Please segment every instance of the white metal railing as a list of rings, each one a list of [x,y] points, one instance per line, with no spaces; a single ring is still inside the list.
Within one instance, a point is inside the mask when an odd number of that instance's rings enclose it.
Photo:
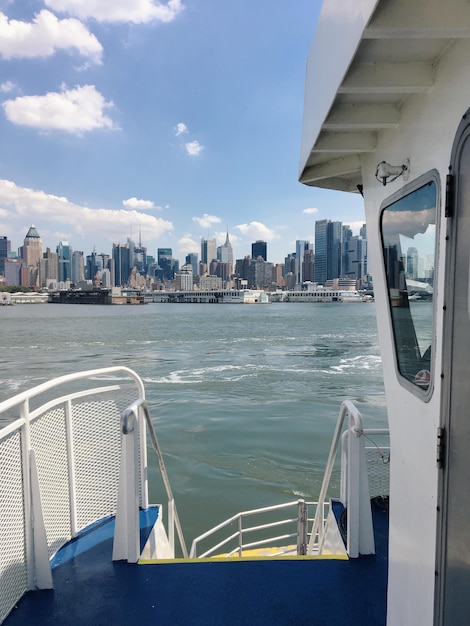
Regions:
[[[141,434],[148,430],[168,499],[168,539],[171,550],[171,555],[174,559],[174,530],[176,529],[181,549],[184,557],[188,556],[184,538],[172,491],[161,451],[145,399],[141,398],[125,409],[121,416],[122,445],[121,468],[121,477],[116,516],[116,527],[113,548],[113,560],[119,560],[124,559],[130,562],[137,562],[140,555],[140,544],[138,510],[136,504],[138,500],[137,455],[139,433]],[[145,449],[145,442],[141,442],[141,450]]]
[[[230,557],[247,555],[247,551],[260,549],[264,546],[270,547],[269,556],[283,556],[295,554],[301,555],[306,553],[308,534],[308,522],[312,521],[311,512],[314,507],[316,516],[319,510],[316,502],[307,502],[300,499],[291,502],[244,511],[237,514],[219,524],[193,540],[190,552],[190,558],[204,558],[216,556]],[[269,514],[273,513],[277,514],[289,509],[293,511],[293,516],[280,519]],[[200,544],[209,539],[217,542],[202,552],[199,551]],[[325,519],[329,505],[325,503],[320,511],[320,516]],[[285,528],[282,534],[271,535],[271,529]],[[248,525],[247,520],[263,518],[254,525]],[[246,540],[247,536],[254,536],[259,537],[250,541]]]
[[[328,491],[338,449],[341,442],[341,476],[340,499],[347,512],[347,551],[350,557],[373,553],[375,549],[370,502],[371,497],[388,495],[388,471],[390,456],[389,446],[365,446],[365,441],[374,444],[373,436],[388,440],[389,429],[364,429],[361,414],[351,401],[345,401],[341,404],[318,502],[307,502],[303,500],[241,512],[235,515],[194,539],[189,553],[192,558],[202,558],[216,555],[226,557],[247,555],[247,551],[267,546],[279,548],[269,552],[269,556],[321,554],[324,546],[329,508]],[[248,526],[245,520],[296,507],[296,516]],[[266,531],[290,525],[290,532],[275,536],[266,536]],[[255,533],[259,534],[264,534],[254,541],[246,541],[246,536]],[[201,551],[200,544],[210,539],[212,546]],[[376,475],[371,491],[368,477],[371,472]],[[295,545],[285,546],[289,540]]]
[[[364,436],[380,435],[388,437],[389,429],[380,429],[364,430],[361,414],[351,401],[344,401],[341,405],[327,463],[326,469],[319,497],[318,506],[322,506],[326,499],[339,445],[342,441],[341,499],[348,512],[347,521],[347,551],[349,556],[354,558],[361,554],[371,554],[375,551],[367,467],[364,440]],[[322,546],[324,538],[325,525],[319,516],[315,516],[308,547],[308,553],[313,554],[315,545]],[[348,424],[344,433],[342,433],[347,416]]]
[[[0,431],[0,623],[25,591],[35,588],[52,588],[50,557],[64,544],[91,523],[116,512],[120,477],[121,446],[120,419],[129,403],[144,403],[145,395],[142,380],[131,370],[124,367],[111,367],[67,375],[45,383],[0,403],[0,419],[12,422]],[[135,510],[148,507],[146,444],[146,429],[141,423],[137,426],[138,442],[134,455]]]

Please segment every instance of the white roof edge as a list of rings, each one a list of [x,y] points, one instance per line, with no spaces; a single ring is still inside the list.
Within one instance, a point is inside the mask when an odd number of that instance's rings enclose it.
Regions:
[[[305,169],[310,153],[319,135],[322,125],[326,118],[334,101],[337,92],[353,59],[364,32],[380,0],[324,0],[322,6],[309,55],[307,60],[306,79],[299,178]]]

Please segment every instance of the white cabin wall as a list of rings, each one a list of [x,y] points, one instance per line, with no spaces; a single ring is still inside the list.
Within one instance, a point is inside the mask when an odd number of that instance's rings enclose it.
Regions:
[[[462,116],[470,105],[470,62],[470,42],[463,41],[448,50],[436,69],[436,81],[431,94],[410,96],[403,107],[399,129],[386,131],[380,134],[376,151],[362,160],[370,266],[373,272],[378,325],[390,427],[393,468],[391,486],[389,591],[388,626],[418,624],[422,626],[433,624],[433,611],[438,473],[436,466],[436,434],[440,419],[441,386],[440,381],[442,345],[435,343],[434,390],[429,402],[425,402],[400,385],[397,376],[382,259],[379,228],[380,206],[383,200],[407,184],[400,178],[384,188],[375,178],[376,165],[383,160],[397,166],[409,158],[411,164],[409,182],[432,169],[439,170],[441,190],[440,227],[434,298],[437,337],[442,337],[442,323],[446,222],[444,215],[445,187],[454,136]]]

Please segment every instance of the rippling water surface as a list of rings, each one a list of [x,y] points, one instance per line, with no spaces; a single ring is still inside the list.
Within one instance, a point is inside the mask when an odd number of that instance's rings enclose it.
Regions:
[[[151,304],[146,306],[24,305],[0,308],[0,400],[63,373],[121,364],[135,369],[145,381],[148,399],[185,532],[191,537],[240,510],[295,499],[298,495],[312,500],[317,497],[340,403],[345,397],[355,402],[369,427],[387,427],[374,304],[276,304],[266,305]],[[158,489],[154,487],[153,500],[164,500]]]

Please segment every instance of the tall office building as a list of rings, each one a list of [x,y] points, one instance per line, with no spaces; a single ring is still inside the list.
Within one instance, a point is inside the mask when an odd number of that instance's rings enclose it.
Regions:
[[[84,272],[86,280],[92,281],[99,270],[103,269],[100,266],[100,258],[99,260],[95,247],[91,254],[86,256],[85,270]]]
[[[225,243],[217,248],[217,260],[219,261],[218,270],[218,274],[225,280],[229,279],[233,272],[233,251],[232,246],[229,239],[229,234],[227,230]]]
[[[193,273],[193,277],[198,275],[198,254],[196,253],[188,253],[190,254],[186,255],[185,261],[185,265],[191,265]]]
[[[307,281],[313,283],[315,281],[314,268],[315,267],[314,262],[315,256],[312,247],[309,246],[309,248],[305,250],[304,259],[302,265],[302,283]]]
[[[311,245],[309,241],[301,240],[297,240],[296,243],[295,264],[296,282],[299,286],[306,280],[307,280],[304,274],[305,266],[305,256],[307,252],[311,249]]]
[[[112,257],[112,282],[113,286],[123,286],[127,285],[131,273],[130,260],[130,252],[127,244],[113,244]]]
[[[211,261],[217,258],[216,250],[217,248],[216,239],[205,239],[201,238],[201,264],[204,264],[208,272]]]
[[[266,242],[261,240],[257,240],[256,242],[252,243],[252,255],[251,255],[253,259],[256,259],[261,256],[264,261],[267,261],[267,244]]]
[[[4,260],[7,258],[11,248],[11,244],[9,240],[8,240],[6,236],[0,236],[0,275],[4,275]]]
[[[29,229],[24,240],[24,243],[21,249],[21,256],[29,273],[28,285],[33,286],[38,285],[38,265],[43,253],[42,246],[42,242],[39,234],[33,224]]]
[[[328,236],[327,236],[329,220],[325,219],[323,220],[317,220],[315,223],[315,282],[321,285],[325,285],[327,278],[327,246]]]
[[[84,255],[83,251],[73,251],[72,255],[71,264],[71,280],[74,284],[84,280],[85,276],[85,268]]]
[[[5,285],[10,286],[14,286],[18,285],[26,287],[29,286],[29,273],[24,261],[20,258],[4,259]]]
[[[70,244],[66,241],[61,241],[58,245],[56,250],[58,255],[58,280],[61,282],[66,282],[71,281],[71,264],[72,250]]]
[[[164,280],[173,280],[175,274],[178,270],[178,264],[176,260],[172,256],[172,248],[157,248],[157,259],[158,265],[161,271],[159,276]]]
[[[360,236],[354,236],[347,242],[346,261],[346,266],[343,275],[348,278],[358,280],[364,280],[368,272],[367,267],[367,241]]]
[[[58,254],[50,250],[50,248],[47,248],[39,262],[39,286],[49,288],[52,283],[53,287],[57,282],[58,278]]]
[[[284,266],[284,277],[288,274],[296,276],[295,275],[296,261],[296,257],[295,253],[290,253],[285,257]]]
[[[193,273],[191,264],[187,264],[181,267],[180,273],[175,275],[175,286],[176,290],[189,291],[193,289]]]
[[[341,222],[335,222],[326,219],[315,221],[315,282],[324,285],[327,280],[335,279],[340,277],[342,273],[342,242],[343,230]]]

